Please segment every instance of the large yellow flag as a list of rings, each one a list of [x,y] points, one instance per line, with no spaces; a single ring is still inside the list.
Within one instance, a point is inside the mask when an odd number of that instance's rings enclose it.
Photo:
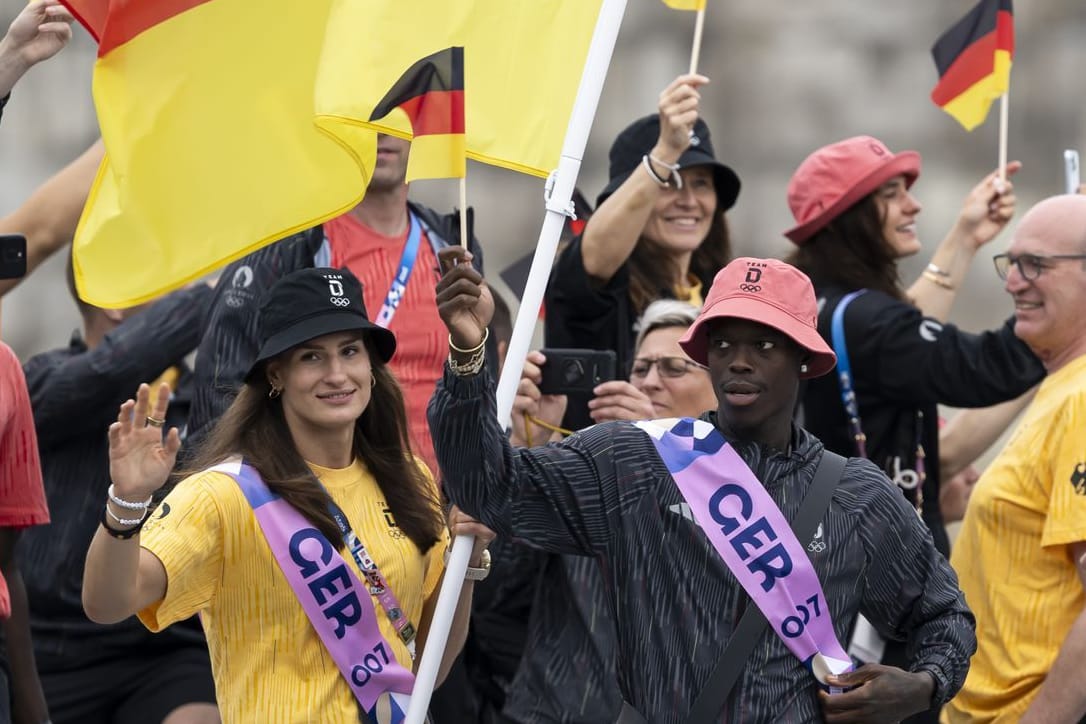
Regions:
[[[368,128],[411,139],[411,126],[402,108],[369,122],[373,111],[399,78],[420,59],[453,46],[463,46],[466,86],[464,95],[467,156],[475,160],[543,177],[555,169],[602,0],[343,0],[334,0],[316,91],[317,124],[351,148]]]
[[[91,192],[73,244],[76,280],[84,300],[103,307],[124,307],[146,301],[275,239],[344,212],[361,200],[374,162],[375,133],[354,133],[349,152],[313,124],[313,86],[333,0],[162,0],[131,2],[112,0],[64,0],[100,43],[92,88],[107,154]],[[365,23],[354,27],[351,43],[366,44],[374,31]]]
[[[674,9],[694,11],[705,9],[706,4],[706,0],[662,0],[666,5]]]

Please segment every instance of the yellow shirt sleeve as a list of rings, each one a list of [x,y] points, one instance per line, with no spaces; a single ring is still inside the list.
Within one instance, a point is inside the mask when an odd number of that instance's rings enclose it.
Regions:
[[[208,607],[218,589],[222,572],[223,518],[215,493],[216,485],[234,484],[230,477],[214,472],[203,472],[185,479],[171,491],[152,515],[141,534],[141,546],[157,557],[162,563],[167,573],[167,590],[164,598],[139,612],[138,617],[149,630],[157,632],[178,621],[183,620]]]
[[[1050,494],[1047,513],[1045,517],[1041,543],[1042,547],[1062,546],[1086,540],[1086,394],[1075,394],[1067,398],[1060,417],[1050,429],[1050,435],[1058,437],[1048,451],[1051,464]]]

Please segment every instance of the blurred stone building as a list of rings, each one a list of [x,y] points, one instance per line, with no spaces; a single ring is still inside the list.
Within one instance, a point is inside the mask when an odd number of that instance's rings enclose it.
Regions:
[[[972,0],[897,2],[862,0],[710,0],[700,70],[713,80],[703,93],[703,108],[719,156],[737,170],[744,185],[738,204],[730,215],[737,253],[776,256],[788,248],[780,232],[791,224],[784,191],[791,172],[808,153],[820,145],[859,133],[875,134],[895,150],[913,148],[923,153],[925,169],[914,191],[925,206],[919,222],[925,245],[932,249],[948,229],[967,190],[997,163],[997,109],[984,126],[969,135],[927,98],[937,76],[928,50],[938,35],[971,7]],[[1062,149],[1086,149],[1086,104],[1079,96],[1086,88],[1086,4],[1083,0],[1020,0],[1016,9],[1017,53],[1012,77],[1009,136],[1010,156],[1026,165],[1015,181],[1022,210],[1041,197],[1062,191]],[[0,125],[0,214],[14,208],[42,181],[89,145],[97,135],[90,85],[95,46],[79,29],[73,42],[60,56],[32,71],[17,88]],[[578,183],[591,200],[607,180],[607,148],[618,131],[634,117],[654,111],[658,92],[687,66],[695,15],[670,10],[657,0],[630,0]],[[470,163],[467,188],[492,276],[533,247],[543,216],[541,180]],[[22,357],[66,342],[78,319],[63,282],[63,259],[57,258],[2,302],[2,336]],[[955,318],[969,328],[992,325],[1011,311],[983,251],[955,310]],[[412,195],[444,209],[456,203],[456,182],[417,182]],[[4,27],[19,9],[20,0],[3,0],[0,21]],[[1003,249],[1009,234],[991,245]],[[196,38],[189,52],[200,52]],[[917,259],[907,268],[918,271]]]

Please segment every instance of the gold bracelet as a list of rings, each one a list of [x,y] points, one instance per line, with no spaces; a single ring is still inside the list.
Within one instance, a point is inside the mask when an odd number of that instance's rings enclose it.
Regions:
[[[927,270],[924,270],[921,275],[926,279],[940,287],[947,290],[953,290],[955,289],[954,285],[932,272]]]
[[[489,335],[489,328],[484,328],[484,334],[480,343],[475,347],[471,349],[462,349],[456,346],[453,342],[451,334],[449,334],[448,341],[449,346],[452,350],[461,354],[472,355],[482,350],[488,339]]]
[[[485,328],[482,340],[476,347],[469,350],[465,350],[458,347],[453,343],[450,333],[449,338],[450,353],[448,357],[448,364],[452,372],[458,376],[465,377],[473,376],[479,373],[485,364],[485,345],[489,335],[489,330]],[[459,362],[453,357],[452,350],[462,355],[470,355],[466,362]]]

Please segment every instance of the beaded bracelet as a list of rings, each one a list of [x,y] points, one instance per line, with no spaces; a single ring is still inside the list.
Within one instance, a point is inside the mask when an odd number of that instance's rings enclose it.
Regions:
[[[153,496],[149,496],[146,501],[140,502],[133,502],[122,499],[116,496],[114,486],[112,483],[107,490],[109,500],[119,507],[128,510],[140,510],[145,511],[151,504]]]
[[[129,519],[120,517],[109,508],[107,503],[106,510],[108,515],[117,523],[123,526],[132,526],[140,524],[146,516],[146,512],[138,518]]]
[[[108,505],[103,507],[103,511],[99,522],[109,535],[114,538],[124,540],[130,539],[139,533],[148,517],[147,515],[141,517],[135,527],[127,529],[118,529],[111,526],[109,522],[109,517],[112,516],[124,525],[124,519],[120,519],[110,511]]]

